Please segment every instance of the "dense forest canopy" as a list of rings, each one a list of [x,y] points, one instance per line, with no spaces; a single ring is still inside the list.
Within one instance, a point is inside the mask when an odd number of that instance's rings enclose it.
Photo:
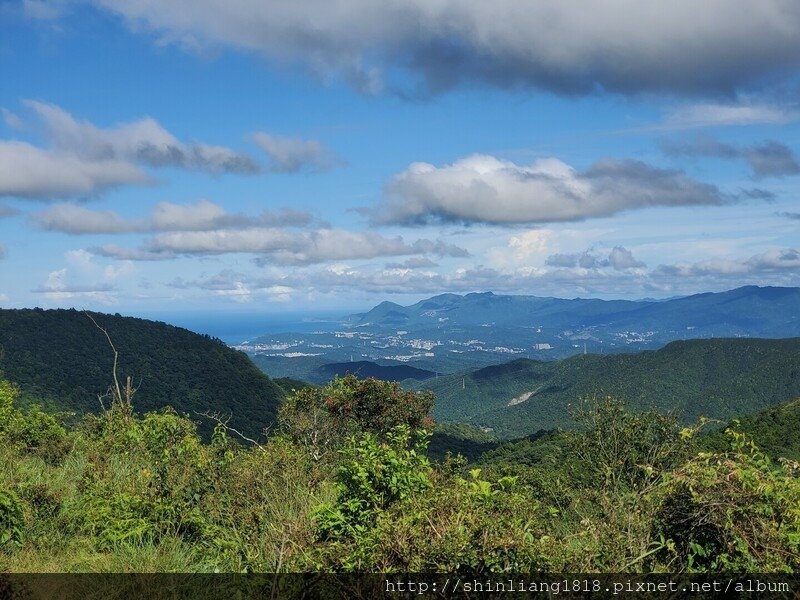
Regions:
[[[274,424],[279,405],[286,392],[256,368],[245,354],[231,349],[219,340],[164,323],[116,315],[89,313],[101,328],[105,329],[119,354],[118,375],[123,385],[128,375],[136,388],[136,408],[143,412],[169,406],[186,413],[211,411],[233,416],[231,423],[252,435],[259,435],[264,428]],[[0,371],[19,386],[21,403],[38,402],[58,410],[84,412],[101,410],[97,395],[104,395],[112,382],[114,354],[103,332],[80,310],[0,310]],[[202,427],[210,433],[207,421]]]

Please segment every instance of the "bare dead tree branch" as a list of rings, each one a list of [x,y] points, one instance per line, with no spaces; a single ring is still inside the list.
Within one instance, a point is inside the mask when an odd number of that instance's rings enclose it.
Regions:
[[[83,312],[105,336],[114,354],[113,369],[112,369],[114,398],[119,402],[123,402],[123,398],[117,374],[118,358],[118,353],[112,341],[110,336],[105,328],[101,327],[88,311]]]
[[[206,412],[199,412],[195,411],[195,414],[202,416],[214,421],[220,425],[226,430],[234,434],[240,438],[254,445],[262,450],[266,449],[262,445],[255,440],[245,435],[240,431],[228,425],[228,423],[232,417],[232,414],[224,418],[218,413],[205,411]]]

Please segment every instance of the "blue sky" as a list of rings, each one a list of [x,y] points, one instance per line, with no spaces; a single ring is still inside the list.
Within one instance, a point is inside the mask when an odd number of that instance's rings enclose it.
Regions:
[[[572,2],[506,0],[496,3],[439,0],[308,2],[99,0],[29,0],[0,3],[0,307],[69,306],[135,314],[180,309],[267,312],[363,308],[386,298],[406,303],[435,293],[481,291],[574,297],[664,297],[747,285],[800,285],[800,204],[795,197],[798,184],[800,13],[790,2],[708,2],[701,14],[691,2],[647,3],[601,0],[592,16]]]

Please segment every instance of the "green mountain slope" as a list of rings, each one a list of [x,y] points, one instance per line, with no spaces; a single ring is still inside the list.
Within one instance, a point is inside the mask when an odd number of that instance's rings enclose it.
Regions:
[[[440,420],[466,422],[476,426],[491,428],[498,438],[522,437],[539,430],[567,426],[570,422],[568,406],[582,397],[606,394],[623,398],[632,409],[654,408],[675,411],[682,420],[691,421],[701,416],[725,420],[749,414],[800,395],[800,337],[782,340],[736,339],[695,340],[674,342],[659,350],[634,354],[580,355],[556,362],[543,362],[525,359],[423,382],[419,387],[432,390],[438,396],[433,415]]]
[[[755,414],[742,418],[739,423],[732,426],[748,435],[758,447],[773,458],[783,457],[792,460],[800,460],[800,397],[790,401],[770,407]],[[713,451],[721,451],[727,449],[728,441],[724,433],[721,429],[703,438],[702,442],[703,448]]]
[[[119,353],[119,377],[122,384],[128,374],[138,388],[134,398],[135,410],[144,412],[168,405],[195,418],[194,412],[215,411],[232,415],[231,425],[253,435],[275,421],[277,409],[286,393],[254,365],[245,354],[231,349],[218,340],[163,323],[115,315],[91,313],[101,327],[106,329]],[[106,393],[112,378],[113,353],[104,335],[83,312],[72,310],[27,310],[0,310],[0,370],[21,388],[23,402],[41,402],[56,409],[82,412],[99,410],[98,394]],[[209,423],[204,419],[200,427],[208,431]]]

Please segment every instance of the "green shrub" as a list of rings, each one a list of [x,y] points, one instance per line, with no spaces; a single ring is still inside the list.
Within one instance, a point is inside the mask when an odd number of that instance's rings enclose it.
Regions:
[[[792,572],[800,566],[800,465],[786,461],[776,464],[741,433],[728,429],[732,450],[723,454],[701,453],[671,473],[666,483],[667,492],[659,518],[663,535],[674,542],[674,558],[680,567],[691,571]]]
[[[4,440],[9,444],[24,452],[38,455],[52,463],[58,462],[67,454],[70,444],[68,433],[55,416],[45,412],[36,404],[25,412],[15,408],[14,403],[18,395],[18,388],[5,380],[0,379],[0,440]]]
[[[408,425],[398,425],[387,433],[385,441],[381,441],[374,433],[367,432],[359,436],[351,437],[342,453],[342,463],[335,475],[339,490],[336,502],[331,505],[323,504],[316,512],[315,518],[320,538],[325,539],[345,537],[355,538],[365,533],[380,513],[396,502],[401,502],[430,486],[431,465],[425,454],[429,434],[419,431],[413,436]]]
[[[16,495],[10,492],[0,490],[0,550],[10,550],[21,546],[23,541],[24,519],[22,505]]]
[[[282,432],[297,444],[305,448],[315,461],[333,461],[337,451],[349,436],[366,431],[383,438],[395,427],[403,424],[413,430],[424,428],[431,431],[434,423],[428,415],[435,399],[431,392],[404,391],[397,382],[385,382],[374,378],[360,379],[351,374],[341,378],[336,378],[324,387],[305,388],[296,391],[286,399],[279,412],[279,420]]]

